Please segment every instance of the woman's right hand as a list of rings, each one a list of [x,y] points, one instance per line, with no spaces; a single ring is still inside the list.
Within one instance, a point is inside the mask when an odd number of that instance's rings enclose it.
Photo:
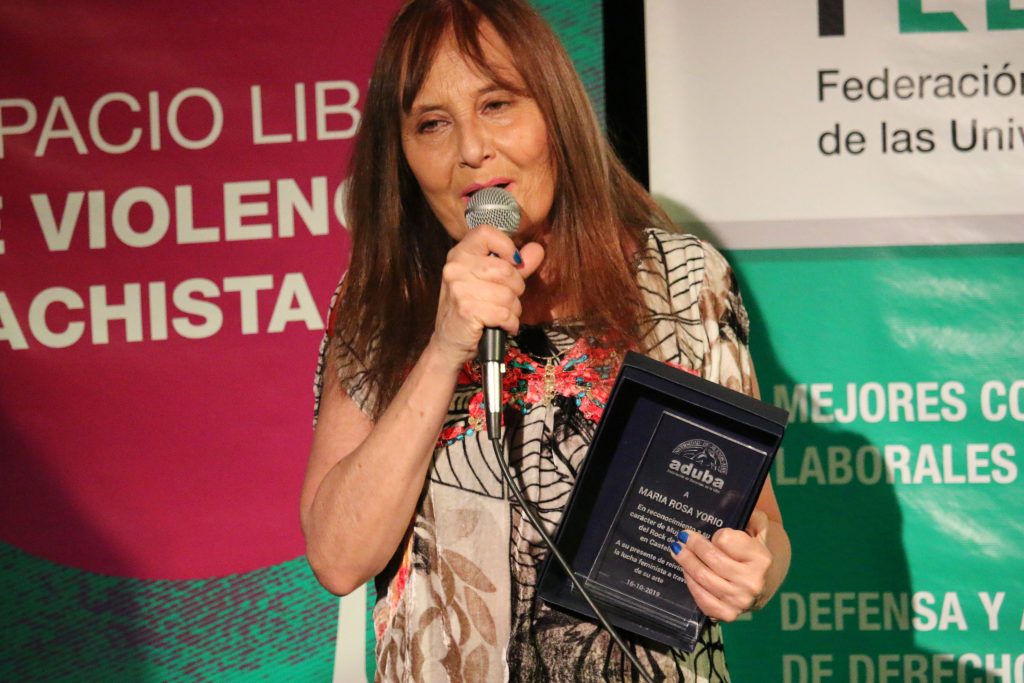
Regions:
[[[516,264],[516,246],[508,235],[491,226],[484,225],[472,230],[450,250],[443,272],[435,326],[430,342],[457,368],[477,356],[477,344],[485,327],[500,328],[512,335],[518,333],[522,311],[520,299],[526,289],[525,280],[537,270],[544,258],[544,249],[539,243],[526,243],[519,252],[522,263]]]

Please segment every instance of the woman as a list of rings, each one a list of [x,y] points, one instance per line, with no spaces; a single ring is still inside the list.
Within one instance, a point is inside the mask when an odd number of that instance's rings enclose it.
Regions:
[[[524,2],[504,0],[413,0],[396,17],[376,63],[353,159],[348,211],[353,258],[335,306],[331,334],[322,354],[319,415],[302,496],[302,520],[310,563],[321,584],[339,595],[377,577],[378,678],[389,680],[636,680],[636,673],[602,628],[543,604],[535,595],[538,569],[546,554],[538,535],[507,495],[483,429],[479,375],[472,361],[484,327],[501,327],[511,335],[505,382],[504,442],[507,460],[550,531],[555,530],[624,350],[632,347],[752,395],[758,392],[746,346],[746,318],[729,269],[719,254],[693,237],[669,234],[669,222],[643,189],[629,177],[603,138],[580,82],[555,35]],[[746,531],[722,530],[710,541],[697,534],[672,550],[699,605],[711,617],[727,621],[764,604],[781,582],[789,563],[788,539],[769,483]],[[647,671],[670,680],[727,680],[719,626],[712,624],[691,656],[645,641],[633,644]],[[523,208],[520,228],[512,238],[486,225],[469,232],[462,214],[473,191],[497,184],[507,189]]]

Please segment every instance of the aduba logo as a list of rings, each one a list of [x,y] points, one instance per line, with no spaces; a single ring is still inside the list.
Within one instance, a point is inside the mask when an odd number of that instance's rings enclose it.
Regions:
[[[675,475],[699,484],[713,491],[720,492],[725,485],[724,476],[728,474],[728,461],[723,451],[715,443],[702,439],[692,439],[681,443],[674,448],[672,454],[680,457],[670,461],[668,470]]]

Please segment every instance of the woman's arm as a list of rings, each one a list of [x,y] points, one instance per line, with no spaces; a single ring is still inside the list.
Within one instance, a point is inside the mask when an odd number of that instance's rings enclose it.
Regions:
[[[781,514],[769,475],[756,507],[747,531],[763,542],[771,554],[773,561],[766,574],[763,588],[751,609],[761,609],[769,602],[783,582],[788,572],[792,556],[790,540],[784,527]],[[764,513],[755,529],[753,522],[758,513]]]
[[[453,392],[458,371],[437,354],[435,347],[428,346],[387,410],[375,425],[340,388],[332,362],[327,363],[323,394],[301,498],[301,519],[307,545],[307,558],[318,580],[332,593],[346,595],[385,567],[407,530],[424,482],[432,452]]]
[[[673,555],[682,567],[691,593],[705,614],[724,621],[732,621],[745,612],[763,607],[777,590],[785,577],[791,561],[790,541],[783,525],[781,513],[769,478],[766,482],[745,530],[720,529],[710,540],[698,533],[693,533],[673,547]],[[702,288],[699,301],[703,324],[707,335],[704,362],[705,377],[756,398],[760,393],[747,342],[749,332],[747,319],[732,270],[720,253],[705,243]]]
[[[525,289],[525,279],[541,264],[544,249],[535,243],[522,246],[520,266],[514,265],[515,244],[505,234],[484,225],[472,231],[450,251],[444,270],[435,328],[426,347],[396,395],[375,424],[340,387],[333,358],[327,364],[318,420],[301,495],[301,520],[307,548],[307,558],[318,580],[331,592],[344,595],[384,569],[408,529],[425,480],[438,435],[450,403],[461,366],[476,355],[476,346],[484,327],[500,327],[515,335],[522,309],[519,299]]]

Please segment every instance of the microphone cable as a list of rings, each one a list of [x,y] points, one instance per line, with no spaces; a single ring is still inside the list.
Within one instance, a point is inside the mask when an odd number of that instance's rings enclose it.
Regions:
[[[504,478],[530,523],[539,533],[543,541],[598,619],[643,679],[649,683],[654,683],[654,679],[641,664],[632,650],[621,637],[616,628],[612,626],[604,614],[578,579],[569,563],[549,536],[530,505],[514,480],[503,455],[500,432],[489,432],[493,449]]]

